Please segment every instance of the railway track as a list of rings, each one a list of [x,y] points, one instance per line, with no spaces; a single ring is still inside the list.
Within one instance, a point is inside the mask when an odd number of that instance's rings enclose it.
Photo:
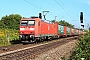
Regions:
[[[20,49],[16,50],[10,51],[3,53],[0,54],[0,59],[3,60],[27,60],[30,59],[28,60],[33,59],[36,57],[38,56],[36,55],[42,54],[40,53],[47,52],[49,50],[57,47],[69,42],[74,39],[78,38],[78,36],[74,36],[76,37],[63,38],[63,39],[54,40],[52,43],[51,41],[47,43],[39,44],[32,46]],[[32,43],[32,45],[33,45],[33,44]]]

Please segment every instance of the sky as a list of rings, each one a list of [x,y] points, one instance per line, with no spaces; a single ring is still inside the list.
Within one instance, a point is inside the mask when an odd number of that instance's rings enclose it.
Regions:
[[[46,19],[49,20],[54,20],[55,18],[55,16],[57,16],[56,19],[56,21],[65,20],[67,22],[68,22],[73,25],[77,28],[83,28],[79,25],[81,25],[80,20],[80,12],[83,12],[84,16],[84,22],[83,24],[85,25],[85,29],[86,29],[88,28],[90,24],[89,25],[90,21],[90,12],[89,14],[90,8],[90,0],[0,0],[0,20],[3,16],[13,14],[19,14],[23,17],[27,17],[27,18],[31,16],[38,16],[38,14],[43,12],[44,11],[49,11],[46,15]]]

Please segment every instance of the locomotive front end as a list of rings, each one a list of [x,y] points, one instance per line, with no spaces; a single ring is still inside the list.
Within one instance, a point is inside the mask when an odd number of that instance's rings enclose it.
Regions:
[[[33,42],[34,41],[35,33],[35,20],[27,18],[22,18],[20,22],[19,35],[20,40],[23,42]]]

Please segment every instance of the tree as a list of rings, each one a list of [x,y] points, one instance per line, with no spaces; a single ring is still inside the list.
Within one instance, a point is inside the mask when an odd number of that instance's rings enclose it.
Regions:
[[[73,25],[69,23],[64,20],[61,20],[57,23],[63,26],[71,27],[74,28],[74,25]]]
[[[1,19],[0,22],[0,28],[3,28],[4,27],[4,23],[1,22]]]
[[[89,33],[90,31],[90,26],[89,28]]]
[[[19,25],[19,24],[21,17],[19,14],[12,14],[8,16],[8,15],[2,17],[0,22],[1,22],[4,28],[14,29],[18,29]],[[1,27],[2,27],[2,26],[1,25]]]
[[[51,22],[55,22],[55,20],[51,20]]]

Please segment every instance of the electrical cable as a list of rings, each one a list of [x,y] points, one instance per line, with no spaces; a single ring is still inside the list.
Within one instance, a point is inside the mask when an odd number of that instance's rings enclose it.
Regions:
[[[68,14],[70,18],[72,18],[69,13],[65,10],[65,8],[61,6],[59,2],[56,0],[55,0],[58,5],[63,8],[64,11]]]

